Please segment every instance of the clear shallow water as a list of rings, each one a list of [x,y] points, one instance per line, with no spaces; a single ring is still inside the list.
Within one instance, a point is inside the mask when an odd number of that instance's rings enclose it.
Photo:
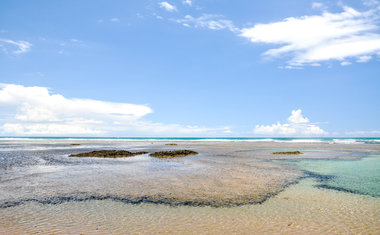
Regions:
[[[380,156],[378,155],[355,160],[302,160],[296,163],[303,169],[313,173],[330,177],[320,182],[319,187],[338,190],[355,193],[368,195],[376,197],[380,197]]]
[[[111,234],[139,233],[146,234],[171,233],[198,234],[229,234],[233,233],[248,234],[256,233],[267,234],[291,233],[334,234],[350,233],[379,234],[380,201],[379,196],[352,190],[352,185],[361,185],[361,190],[370,191],[372,186],[378,189],[377,172],[379,160],[378,155],[362,158],[363,152],[341,150],[331,149],[332,145],[263,143],[232,142],[178,142],[178,146],[171,147],[165,146],[166,141],[151,141],[77,140],[8,140],[0,142],[0,186],[0,234],[48,233],[53,234]],[[202,154],[185,158],[168,160],[156,159],[146,155],[125,159],[68,158],[68,154],[99,149],[155,150],[182,148],[194,149]],[[270,153],[276,149],[292,149],[309,150],[300,156],[274,156]],[[379,149],[373,144],[356,144],[357,148],[369,151]],[[313,172],[314,176],[294,185],[298,178],[307,176],[303,171]],[[336,186],[320,188],[320,184],[333,185],[338,182],[341,188],[348,185],[348,189],[338,191]],[[274,157],[294,161],[271,161]],[[71,146],[70,143],[80,143],[80,146]],[[149,204],[140,199],[150,199]],[[320,152],[322,146],[327,148]]]
[[[0,207],[14,206],[24,202],[35,201],[46,203],[56,203],[61,201],[110,198],[135,203],[141,202],[162,203],[173,205],[210,205],[214,206],[237,205],[249,203],[259,203],[282,190],[284,186],[295,180],[303,174],[280,163],[273,163],[253,158],[240,157],[235,153],[228,153],[229,147],[207,145],[198,150],[200,155],[174,159],[159,159],[143,155],[130,158],[109,159],[89,158],[69,158],[69,154],[102,149],[124,149],[132,151],[143,150],[150,152],[164,149],[189,148],[200,148],[197,143],[190,146],[183,143],[173,147],[167,147],[164,142],[153,143],[149,142],[101,141],[82,141],[71,149],[72,140],[48,140],[7,142],[2,144],[4,151],[0,151],[0,180]]]
[[[7,234],[31,234],[40,233],[47,234],[178,234],[375,234],[379,234],[380,226],[378,222],[380,218],[379,207],[380,199],[363,195],[349,194],[333,190],[323,190],[313,187],[316,182],[311,179],[306,179],[267,201],[263,204],[216,208],[212,207],[176,206],[149,204],[142,203],[136,205],[108,200],[95,200],[80,202],[66,202],[55,205],[48,205],[32,202],[15,207],[0,210],[1,215],[0,226],[0,233]]]

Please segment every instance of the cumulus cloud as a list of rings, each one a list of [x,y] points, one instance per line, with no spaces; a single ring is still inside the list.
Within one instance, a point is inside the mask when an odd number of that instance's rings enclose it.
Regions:
[[[302,111],[303,110],[299,109],[297,110],[292,110],[291,117],[290,115],[288,119],[289,123],[299,124],[302,123],[308,123],[310,122],[308,118],[304,117],[303,118]]]
[[[302,109],[293,110],[291,114],[288,118],[288,123],[281,124],[280,122],[270,125],[256,125],[254,129],[254,133],[258,135],[269,136],[305,136],[303,137],[312,136],[320,136],[327,135],[328,133],[315,124],[311,123],[310,124],[310,120],[302,115]]]
[[[207,28],[213,30],[222,30],[226,29],[232,32],[238,32],[239,30],[233,23],[232,21],[226,19],[221,15],[203,14],[203,15],[197,18],[194,17],[190,15],[186,15],[184,18],[175,20],[175,22],[179,23],[187,27],[203,28]]]
[[[177,11],[177,8],[173,5],[172,5],[169,3],[165,1],[164,2],[160,2],[159,5],[162,9],[163,8],[168,11],[171,12]]]
[[[166,124],[140,120],[142,117],[154,111],[149,106],[124,103],[110,102],[88,99],[67,98],[59,94],[52,94],[47,87],[26,87],[21,85],[7,84],[0,84],[0,135],[51,135],[55,136],[64,135],[119,135],[128,136],[140,135],[147,136],[160,135],[158,136],[169,135],[177,136],[186,135],[197,135],[217,133],[228,130],[228,127],[209,128],[196,126],[185,126],[177,124]]]
[[[314,64],[325,61],[334,60],[343,61],[352,58],[358,58],[380,53],[380,35],[378,32],[379,27],[378,23],[380,8],[377,6],[367,11],[361,12],[346,6],[341,13],[336,13],[324,12],[320,15],[293,17],[287,18],[282,21],[263,24],[257,24],[252,27],[242,29],[240,36],[247,38],[254,43],[276,44],[280,46],[269,50],[263,54],[269,58],[275,58],[285,56],[289,57],[288,65],[294,67]],[[315,2],[314,7],[322,6]]]
[[[123,103],[116,103],[87,99],[70,99],[58,94],[51,94],[47,88],[43,87],[25,87],[20,85],[6,84],[2,84],[0,87],[0,104],[16,107],[18,112],[15,116],[16,120],[31,121],[55,121],[75,116],[77,115],[82,117],[85,116],[91,117],[99,115],[105,115],[111,117],[116,117],[119,119],[137,119],[153,111],[150,108],[144,105],[138,105]]]
[[[26,41],[21,41],[23,40],[17,41],[15,41],[7,39],[0,39],[0,46],[3,50],[4,52],[8,53],[8,50],[12,50],[12,53],[16,54],[20,54],[28,52],[31,50],[32,44]],[[12,47],[13,45],[13,49]]]

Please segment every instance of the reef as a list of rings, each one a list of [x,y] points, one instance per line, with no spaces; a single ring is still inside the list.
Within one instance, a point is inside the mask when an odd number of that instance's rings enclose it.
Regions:
[[[168,158],[183,157],[191,155],[196,155],[199,153],[191,150],[175,150],[173,151],[163,151],[157,152],[150,154],[150,156],[160,158]]]
[[[149,152],[131,152],[123,150],[98,150],[100,151],[84,152],[86,153],[72,154],[68,156],[71,157],[88,157],[107,158],[113,158],[132,157],[137,155],[146,154]]]
[[[274,152],[271,154],[275,154],[288,155],[295,155],[304,154],[302,152],[298,151],[289,151],[287,152]]]

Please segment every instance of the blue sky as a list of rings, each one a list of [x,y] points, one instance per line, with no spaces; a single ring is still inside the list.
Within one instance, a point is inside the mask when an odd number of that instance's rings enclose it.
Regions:
[[[5,136],[225,136],[263,137],[268,136],[380,136],[380,63],[380,3],[374,0],[352,1],[269,0],[265,1],[182,0],[162,1],[11,1],[3,0],[0,9],[0,135]]]

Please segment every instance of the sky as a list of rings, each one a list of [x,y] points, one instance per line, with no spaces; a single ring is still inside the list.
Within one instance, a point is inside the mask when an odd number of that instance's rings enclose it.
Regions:
[[[142,0],[130,1],[102,0],[60,1],[38,0],[3,0],[0,4],[0,136],[103,136],[132,137],[380,137],[380,3],[376,0],[285,0],[250,1],[246,0]]]

